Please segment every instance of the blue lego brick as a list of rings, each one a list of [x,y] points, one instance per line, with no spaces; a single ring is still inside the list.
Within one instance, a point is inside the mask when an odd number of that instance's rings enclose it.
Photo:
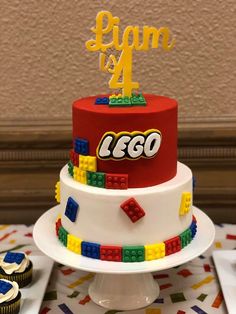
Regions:
[[[99,97],[97,98],[96,99],[95,104],[97,105],[104,104],[108,105],[109,103],[109,98],[107,97]]]
[[[79,138],[76,138],[74,141],[74,151],[79,154],[84,155],[89,155],[89,144],[88,140]]]
[[[71,197],[69,197],[67,203],[66,209],[65,212],[65,216],[66,216],[73,222],[77,221],[76,220],[77,215],[79,207],[78,203]]]
[[[192,240],[195,236],[197,231],[197,225],[195,221],[192,221],[192,222],[189,228],[191,230],[192,238]]]
[[[26,256],[22,253],[11,252],[7,252],[7,254],[5,256],[3,261],[7,263],[15,263],[20,264],[22,262],[25,257]]]
[[[4,295],[13,287],[12,284],[3,280],[0,280],[0,294],[3,294]]]
[[[100,244],[89,242],[83,241],[81,245],[82,251],[82,255],[88,257],[95,259],[100,259]]]

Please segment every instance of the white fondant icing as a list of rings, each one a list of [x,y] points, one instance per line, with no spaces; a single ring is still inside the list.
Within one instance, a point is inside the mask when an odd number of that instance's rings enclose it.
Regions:
[[[68,232],[86,241],[96,242],[105,245],[143,245],[161,242],[179,234],[190,226],[192,219],[192,209],[184,216],[179,216],[179,209],[181,201],[182,192],[192,192],[192,172],[185,164],[178,163],[176,176],[172,179],[166,182],[156,186],[141,188],[135,188],[124,190],[117,190],[93,187],[79,183],[73,180],[68,173],[67,166],[63,167],[60,174],[61,190],[61,205],[62,225]],[[146,215],[136,223],[132,223],[120,207],[123,202],[133,196],[144,210]],[[80,210],[77,219],[73,224],[64,214],[67,200],[70,196],[80,204]]]
[[[0,266],[4,271],[5,273],[9,275],[13,273],[23,273],[27,267],[28,267],[30,262],[28,256],[25,254],[24,254],[25,256],[21,263],[20,264],[14,263],[8,263],[3,261],[4,259],[5,258],[0,256]]]
[[[115,159],[119,159],[124,157],[125,156],[125,152],[124,151],[126,148],[128,142],[130,141],[131,137],[129,136],[124,135],[120,137],[117,142],[113,150],[113,156]]]
[[[139,145],[142,144],[144,144],[145,138],[143,136],[139,135],[136,135],[130,142],[128,148],[128,153],[131,158],[138,158],[143,152],[143,145]]]
[[[1,294],[0,292],[0,304],[6,302],[8,302],[14,299],[15,299],[18,294],[19,290],[19,286],[18,286],[17,282],[13,281],[14,282],[10,281],[9,281],[5,279],[1,279],[1,280],[11,284],[12,286],[12,288],[5,294]]]
[[[150,134],[149,134],[145,142],[144,149],[145,155],[148,157],[153,157],[158,151],[160,147],[161,141],[161,137],[159,133],[155,132],[154,132]],[[153,143],[154,141],[154,145]]]

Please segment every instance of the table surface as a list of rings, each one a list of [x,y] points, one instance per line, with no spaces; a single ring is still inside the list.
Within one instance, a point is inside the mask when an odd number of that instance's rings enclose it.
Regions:
[[[192,261],[175,268],[159,272],[154,274],[154,278],[157,279],[161,290],[160,295],[156,301],[146,309],[123,312],[129,314],[189,314],[193,313],[204,314],[222,313],[227,314],[227,312],[219,283],[211,256],[213,250],[232,249],[236,249],[236,225],[224,224],[216,225],[216,237],[214,243],[205,253]],[[93,274],[80,271],[55,263],[43,302],[41,308],[40,314],[51,313],[60,314],[60,313],[71,314],[83,313],[94,314],[110,314],[121,313],[121,311],[111,310],[113,311],[106,310],[98,306],[91,301],[88,295],[88,287],[93,278]],[[26,252],[29,256],[37,256],[42,254],[35,245],[32,236],[33,226],[15,225],[0,225],[0,254],[8,250],[22,251]]]

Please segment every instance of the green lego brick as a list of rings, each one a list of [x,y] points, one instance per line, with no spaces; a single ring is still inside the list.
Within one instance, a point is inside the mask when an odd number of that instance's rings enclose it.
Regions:
[[[67,240],[68,232],[61,226],[59,229],[58,233],[58,237],[60,241],[63,245],[67,247]]]
[[[74,172],[73,168],[74,168],[73,164],[70,160],[68,163],[68,171],[71,177],[72,176],[73,178]]]
[[[87,171],[87,184],[91,186],[103,188],[105,187],[105,173],[101,172],[93,172]]]
[[[131,102],[130,98],[127,96],[123,97],[113,97],[109,99],[109,107],[124,107],[133,105],[131,103]]]
[[[132,95],[130,99],[131,101],[132,106],[144,106],[146,105],[146,101],[143,95],[141,94],[143,93],[136,94],[132,93]]]
[[[189,244],[191,242],[192,238],[192,234],[190,229],[185,230],[183,233],[180,234],[181,246],[183,248]]]
[[[144,246],[124,246],[122,252],[122,261],[125,262],[141,262],[145,260],[145,250]]]

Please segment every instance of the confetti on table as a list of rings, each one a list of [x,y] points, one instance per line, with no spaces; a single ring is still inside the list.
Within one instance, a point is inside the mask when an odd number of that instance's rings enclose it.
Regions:
[[[224,299],[223,300],[223,295],[221,291],[217,294],[217,295],[213,302],[211,306],[215,308],[219,308],[221,304]]]
[[[0,241],[2,241],[6,239],[13,234],[17,232],[16,230],[11,231],[13,232],[7,233],[0,238]]]
[[[64,314],[74,314],[65,303],[59,305],[58,306]]]
[[[160,303],[158,304],[163,303],[164,303],[164,299],[162,298],[158,298],[153,302],[156,303]]]
[[[226,235],[226,239],[232,240],[236,240],[236,235],[228,234]]]
[[[44,314],[48,313],[51,309],[47,307],[44,307],[40,312],[40,314]]]
[[[204,301],[207,296],[207,295],[202,293],[202,294],[197,297],[198,300],[202,302]]]
[[[173,286],[173,285],[169,283],[167,284],[160,285],[160,290],[163,290]]]
[[[218,241],[216,242],[215,243],[215,248],[220,248],[218,249],[222,248],[222,243]]]
[[[186,299],[183,293],[181,292],[182,293],[178,293],[170,294],[170,296],[172,303],[183,302],[181,301],[186,301]]]
[[[45,293],[44,298],[43,300],[46,301],[53,300],[57,300],[57,291],[55,290],[51,291],[48,291]]]
[[[211,272],[211,269],[209,264],[204,264],[204,268],[205,272]]]
[[[214,277],[213,276],[209,276],[207,277],[198,283],[193,285],[192,288],[193,289],[197,289],[204,285],[209,283],[214,280]]]
[[[32,238],[32,233],[30,232],[28,233],[27,234],[26,232],[25,237],[29,237]]]
[[[68,288],[72,288],[72,289],[78,286],[79,285],[84,283],[84,282],[89,280],[93,278],[94,276],[93,274],[89,273],[89,274],[79,278],[79,279],[72,283],[67,286]]]
[[[76,271],[70,268],[67,269],[61,269],[61,272],[66,276],[71,274],[75,272]]]
[[[69,295],[66,296],[70,298],[75,298],[81,293],[78,291],[73,291],[73,293]]]
[[[9,244],[13,244],[17,241],[15,239],[11,239],[9,242]]]
[[[193,274],[187,269],[183,269],[176,274],[180,275],[184,277],[187,277]]]
[[[84,305],[90,301],[91,299],[89,295],[86,295],[85,298],[84,298],[81,300],[79,302],[80,305]]]
[[[0,225],[0,231],[7,229],[9,226],[10,225]]]
[[[146,309],[146,314],[161,314],[161,309],[157,308],[150,308]]]
[[[178,310],[177,314],[186,314],[186,312],[181,310]]]
[[[167,274],[157,274],[152,277],[155,279],[162,279],[167,278],[170,276]]]
[[[210,314],[206,312],[202,310],[202,309],[195,305],[196,306],[191,307],[191,309],[193,309],[196,313],[201,314]]]

